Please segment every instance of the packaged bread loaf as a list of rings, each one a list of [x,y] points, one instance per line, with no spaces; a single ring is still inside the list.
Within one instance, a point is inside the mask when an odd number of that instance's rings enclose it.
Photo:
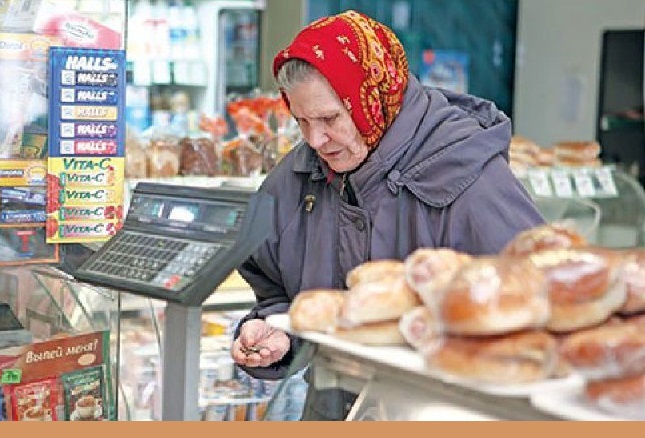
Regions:
[[[138,138],[132,133],[129,130],[126,135],[125,158],[125,178],[145,178],[149,175],[147,171],[148,163],[147,154]]]
[[[213,141],[205,137],[199,138],[192,138],[186,137],[180,140],[179,145],[181,151],[180,160],[180,173],[183,175],[197,175],[214,176],[219,173],[219,169],[220,161],[217,156],[216,145]]]
[[[148,170],[149,176],[154,178],[173,177],[179,175],[180,161],[180,151],[177,138],[168,134],[160,133],[151,137],[150,144],[146,150],[148,159]]]

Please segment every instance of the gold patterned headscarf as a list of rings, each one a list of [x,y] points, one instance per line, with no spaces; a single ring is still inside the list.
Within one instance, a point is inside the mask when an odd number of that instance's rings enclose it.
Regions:
[[[276,77],[280,68],[286,61],[296,58],[302,59],[310,63],[326,78],[351,114],[353,120],[370,149],[374,149],[400,110],[408,78],[408,64],[403,47],[393,32],[386,26],[356,11],[350,10],[337,15],[321,18],[304,28],[288,47],[278,53],[274,59],[273,70]]]

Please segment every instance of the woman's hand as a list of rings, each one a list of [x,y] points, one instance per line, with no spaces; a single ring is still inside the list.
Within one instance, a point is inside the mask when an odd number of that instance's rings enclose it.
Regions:
[[[264,320],[258,319],[253,319],[245,322],[241,327],[239,337],[234,341],[231,354],[235,363],[249,367],[266,367],[282,359],[290,348],[290,341],[285,332],[270,327]]]

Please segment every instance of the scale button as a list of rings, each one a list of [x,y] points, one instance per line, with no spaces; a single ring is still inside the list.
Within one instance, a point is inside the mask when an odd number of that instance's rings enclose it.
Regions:
[[[175,286],[179,281],[182,278],[178,275],[173,275],[164,282],[164,286],[167,288],[171,288]]]

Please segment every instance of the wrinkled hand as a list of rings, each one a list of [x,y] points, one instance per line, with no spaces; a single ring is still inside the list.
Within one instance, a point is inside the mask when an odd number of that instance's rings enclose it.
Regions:
[[[234,341],[231,354],[233,359],[237,364],[249,367],[266,367],[282,359],[290,348],[290,341],[288,336],[283,331],[271,328],[264,320],[258,319],[252,319],[244,323],[241,327],[239,337]]]

